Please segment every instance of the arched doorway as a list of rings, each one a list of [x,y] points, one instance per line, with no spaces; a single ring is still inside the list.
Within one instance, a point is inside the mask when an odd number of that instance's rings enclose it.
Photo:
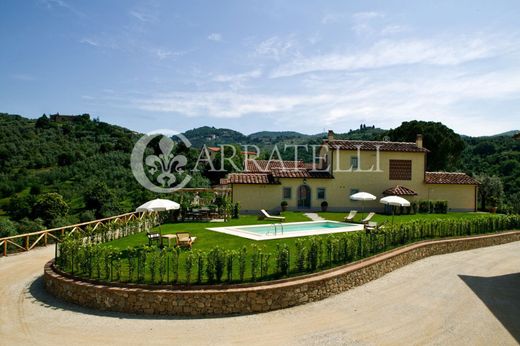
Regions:
[[[310,208],[311,204],[311,192],[309,186],[305,185],[301,185],[298,189],[298,208]]]

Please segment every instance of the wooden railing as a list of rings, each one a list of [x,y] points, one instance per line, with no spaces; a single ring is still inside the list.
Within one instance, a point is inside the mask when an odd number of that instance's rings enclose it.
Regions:
[[[79,233],[84,234],[86,226],[92,226],[91,231],[95,231],[100,226],[108,223],[127,222],[133,220],[141,220],[145,217],[146,213],[132,212],[111,217],[72,225],[23,234],[1,238],[0,239],[0,246],[3,247],[3,256],[7,256],[9,248],[8,245],[12,245],[12,248],[17,251],[31,251],[36,245],[40,244],[44,246],[48,245],[49,238],[53,240],[54,243],[60,241],[65,235],[69,235],[75,233]],[[22,246],[17,242],[22,239]],[[33,237],[35,240],[31,240]]]

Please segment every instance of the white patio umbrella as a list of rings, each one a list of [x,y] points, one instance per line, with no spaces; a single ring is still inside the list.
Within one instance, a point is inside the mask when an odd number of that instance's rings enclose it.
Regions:
[[[359,192],[350,196],[350,198],[351,200],[362,201],[362,216],[364,216],[364,202],[367,201],[371,201],[376,199],[376,196],[373,195],[367,192]]]
[[[144,212],[163,211],[180,209],[180,204],[177,203],[173,201],[164,199],[155,199],[147,202],[140,206],[136,209],[136,212]]]
[[[397,196],[388,196],[383,198],[382,199],[381,197],[380,202],[387,205],[396,206],[410,206],[410,202],[407,200],[401,197]],[[394,218],[394,210],[392,207],[392,224],[393,226]]]
[[[147,202],[140,206],[136,209],[136,212],[154,212],[180,209],[180,204],[177,203],[173,201],[164,199],[155,199]],[[162,234],[160,224],[159,226],[159,233]]]

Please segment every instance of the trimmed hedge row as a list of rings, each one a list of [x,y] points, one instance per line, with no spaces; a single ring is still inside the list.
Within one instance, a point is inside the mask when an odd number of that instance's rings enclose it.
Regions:
[[[409,207],[400,206],[395,206],[391,207],[395,215],[404,215],[420,213],[441,214],[447,214],[449,209],[448,206],[448,201],[444,200],[420,200],[418,201],[412,201]]]
[[[249,247],[231,250],[217,246],[209,251],[185,250],[172,247],[161,248],[144,246],[121,250],[96,244],[82,244],[82,240],[69,238],[59,245],[56,264],[61,270],[77,276],[104,281],[179,285],[233,283],[253,282],[309,273],[349,263],[400,246],[422,240],[447,237],[476,235],[520,228],[520,215],[489,215],[468,219],[447,219],[415,221],[394,225],[376,233],[354,232],[300,238],[291,247],[281,241],[274,253],[266,252],[261,245],[253,244]]]

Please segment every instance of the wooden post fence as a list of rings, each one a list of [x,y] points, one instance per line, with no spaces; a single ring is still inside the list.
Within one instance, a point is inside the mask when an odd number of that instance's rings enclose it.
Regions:
[[[49,237],[55,240],[53,242],[60,242],[65,235],[69,235],[73,233],[84,233],[84,228],[87,226],[93,225],[93,230],[104,224],[111,222],[127,222],[133,220],[142,220],[146,213],[132,212],[115,216],[82,223],[61,227],[23,234],[1,238],[0,239],[0,246],[3,246],[3,256],[7,256],[9,251],[8,245],[11,245],[18,252],[25,252],[34,249],[40,242],[43,238],[43,247],[48,244]],[[21,246],[17,241],[21,239],[26,243]],[[35,241],[31,243],[31,237],[36,237]]]

